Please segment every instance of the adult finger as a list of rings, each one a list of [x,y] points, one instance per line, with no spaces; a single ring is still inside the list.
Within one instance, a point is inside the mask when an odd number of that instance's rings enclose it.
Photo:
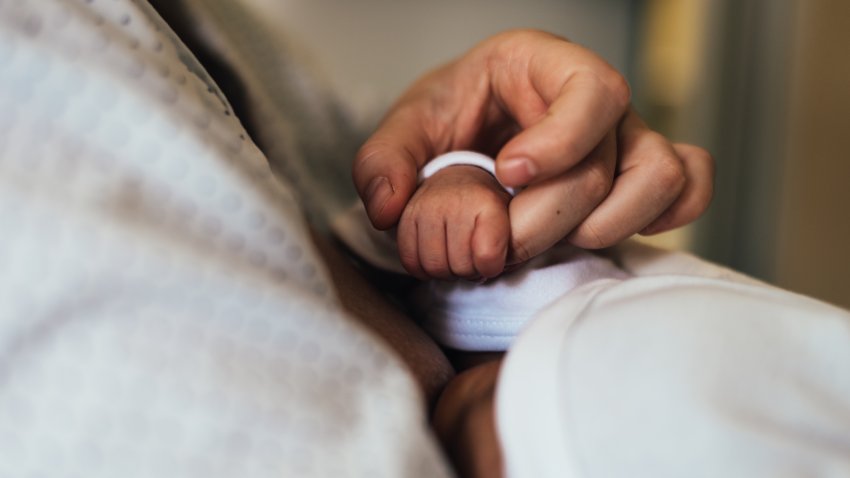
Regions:
[[[548,249],[566,236],[579,224],[603,201],[610,191],[616,166],[617,153],[616,136],[611,131],[586,159],[564,174],[527,188],[518,194],[510,203],[511,241],[508,263],[513,264],[523,262]]]
[[[422,124],[423,116],[415,102],[395,109],[389,114],[375,132],[360,149],[355,159],[352,174],[355,186],[366,207],[367,213],[373,225],[379,229],[387,229],[396,224],[405,206],[416,188],[418,169],[424,159],[431,156],[429,142]]]
[[[549,41],[543,42],[527,64],[494,72],[493,87],[495,96],[524,130],[504,145],[497,158],[497,177],[507,186],[521,186],[550,178],[566,171],[584,159],[616,125],[628,108],[630,92],[627,82],[617,71],[592,52],[560,38],[551,37]],[[515,78],[512,71],[519,71],[528,76],[524,80]],[[529,96],[528,91],[535,92],[540,97]]]
[[[684,166],[670,143],[661,135],[649,129],[635,113],[630,111],[620,125],[619,132],[620,160],[618,166],[618,173],[611,192],[599,206],[579,224],[569,237],[570,242],[579,247],[593,249],[611,246],[644,229],[672,205],[684,190],[686,179]]]
[[[647,235],[656,234],[688,224],[698,218],[707,208],[713,195],[714,162],[712,156],[705,149],[688,144],[676,143],[672,147],[682,162],[686,183],[683,191],[675,201],[663,214],[642,230],[641,234]]]

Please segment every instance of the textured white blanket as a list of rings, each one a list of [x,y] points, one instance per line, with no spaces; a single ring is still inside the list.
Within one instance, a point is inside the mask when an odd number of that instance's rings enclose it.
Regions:
[[[228,476],[442,476],[448,473],[427,428],[422,401],[412,381],[389,350],[344,315],[311,243],[291,185],[274,177],[265,158],[246,135],[230,106],[193,58],[146,3],[127,0],[1,0],[0,5],[0,476]],[[212,36],[225,7],[238,14],[237,1],[195,1],[197,20]],[[290,146],[295,175],[305,147]],[[239,49],[224,32],[219,40]]]

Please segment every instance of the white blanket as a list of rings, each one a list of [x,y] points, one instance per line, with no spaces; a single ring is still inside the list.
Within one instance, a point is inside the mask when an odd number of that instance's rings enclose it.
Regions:
[[[427,428],[423,402],[410,376],[390,350],[348,318],[339,307],[327,275],[312,246],[291,185],[273,177],[267,161],[247,136],[228,104],[189,53],[146,3],[127,0],[4,0],[0,2],[0,476],[204,476],[444,476],[449,473]],[[238,3],[205,1],[194,6],[213,9]]]
[[[685,254],[666,252],[631,243],[616,250],[616,258],[633,279],[596,281],[574,290],[536,316],[511,349],[501,371],[496,399],[497,421],[508,477],[676,478],[681,477],[769,477],[850,476],[850,312],[767,285]]]

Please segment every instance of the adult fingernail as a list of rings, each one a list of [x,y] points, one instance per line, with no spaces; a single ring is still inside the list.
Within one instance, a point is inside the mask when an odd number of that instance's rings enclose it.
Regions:
[[[521,157],[507,159],[502,162],[499,169],[499,179],[505,184],[509,186],[520,186],[528,184],[537,174],[537,167],[530,159]]]
[[[393,193],[392,187],[387,177],[382,176],[373,179],[369,184],[366,194],[367,209],[371,215],[380,213],[383,209],[386,203]]]

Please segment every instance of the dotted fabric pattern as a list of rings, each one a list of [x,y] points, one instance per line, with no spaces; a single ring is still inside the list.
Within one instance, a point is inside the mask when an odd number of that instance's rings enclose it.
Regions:
[[[243,85],[254,132],[274,171],[289,180],[302,208],[313,226],[326,232],[328,220],[349,207],[357,198],[351,178],[351,162],[366,137],[355,129],[334,92],[318,71],[313,70],[309,52],[298,46],[298,39],[290,39],[278,25],[271,25],[248,6],[255,0],[181,0],[181,4],[191,15],[195,32],[217,56],[231,66]]]
[[[273,176],[265,158],[250,141],[226,101],[193,58],[146,3],[127,0],[0,0],[0,477],[59,476],[102,477],[197,476],[445,476],[449,473],[426,426],[421,398],[410,377],[390,351],[341,312],[326,273],[311,244],[291,187]]]

